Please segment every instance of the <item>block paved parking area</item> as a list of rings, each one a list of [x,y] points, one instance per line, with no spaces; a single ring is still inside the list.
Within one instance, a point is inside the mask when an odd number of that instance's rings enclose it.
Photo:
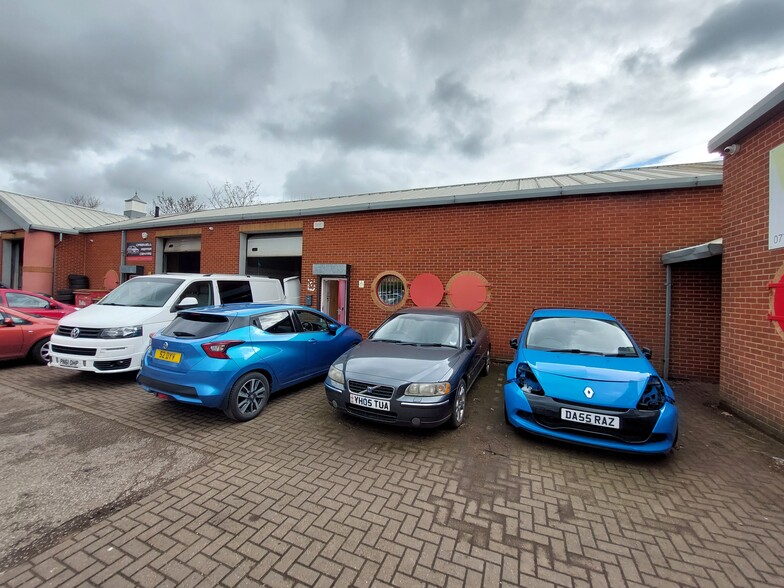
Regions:
[[[466,424],[459,431],[403,431],[364,423],[334,414],[318,381],[274,398],[259,418],[243,425],[227,421],[221,413],[159,401],[136,386],[131,377],[101,377],[22,365],[1,368],[0,402],[29,395],[207,455],[206,462],[112,513],[56,537],[49,548],[16,561],[3,552],[0,584],[7,586],[167,586],[317,585],[398,586],[751,586],[784,586],[784,446],[715,407],[714,386],[675,382],[682,414],[680,448],[670,459],[651,459],[600,452],[534,439],[515,432],[504,423],[501,396],[503,366],[498,366],[470,392]]]

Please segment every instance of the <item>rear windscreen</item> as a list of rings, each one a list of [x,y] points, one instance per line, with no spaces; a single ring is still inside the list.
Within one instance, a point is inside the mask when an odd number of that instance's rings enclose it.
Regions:
[[[224,333],[228,330],[230,323],[228,317],[207,314],[191,313],[179,313],[175,318],[161,333],[162,335],[179,338],[191,338],[196,339],[208,337]]]

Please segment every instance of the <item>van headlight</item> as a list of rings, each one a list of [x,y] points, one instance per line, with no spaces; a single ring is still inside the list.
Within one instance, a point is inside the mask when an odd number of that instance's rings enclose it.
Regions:
[[[141,337],[142,335],[142,325],[137,326],[121,327],[104,329],[101,331],[100,338],[111,339]]]
[[[329,368],[328,375],[329,379],[338,384],[345,385],[345,378],[343,372],[337,366],[333,365]]]
[[[412,396],[440,396],[449,394],[451,388],[449,382],[440,382],[436,383],[414,383],[409,385],[406,390],[405,394]]]

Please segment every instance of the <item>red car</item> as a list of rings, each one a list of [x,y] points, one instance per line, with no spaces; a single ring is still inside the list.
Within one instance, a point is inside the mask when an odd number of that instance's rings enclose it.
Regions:
[[[15,289],[0,289],[0,306],[13,309],[32,316],[51,318],[57,320],[79,309],[74,306],[56,301],[46,295]]]
[[[35,317],[6,308],[0,307],[0,359],[12,359],[28,357],[37,364],[45,365],[49,363],[50,347],[49,338],[57,326],[57,320],[53,319]]]

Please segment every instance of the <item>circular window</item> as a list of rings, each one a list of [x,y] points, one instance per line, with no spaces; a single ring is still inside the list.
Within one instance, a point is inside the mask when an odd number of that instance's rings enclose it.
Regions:
[[[386,309],[393,309],[403,305],[407,297],[407,293],[406,284],[403,276],[395,272],[384,272],[378,276],[374,282],[373,289],[373,296],[378,305]]]

